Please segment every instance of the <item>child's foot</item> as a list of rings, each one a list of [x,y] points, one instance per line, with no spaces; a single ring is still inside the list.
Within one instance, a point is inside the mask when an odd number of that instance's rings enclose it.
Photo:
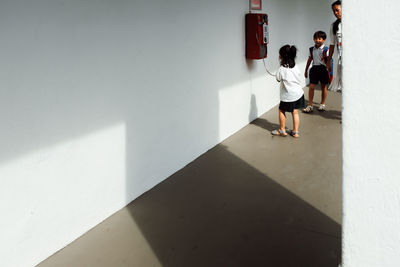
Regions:
[[[286,131],[283,131],[280,129],[276,130],[274,130],[270,133],[275,136],[279,136],[286,137],[287,135]]]
[[[325,111],[326,109],[326,108],[325,104],[321,104],[318,108],[319,111]]]
[[[301,110],[305,113],[309,113],[313,112],[313,106],[309,106],[311,105],[308,106],[305,108]]]
[[[292,131],[291,130],[290,135],[295,138],[299,138],[299,131]]]

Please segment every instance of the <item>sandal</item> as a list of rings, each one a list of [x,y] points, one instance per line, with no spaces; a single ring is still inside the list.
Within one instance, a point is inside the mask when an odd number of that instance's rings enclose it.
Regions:
[[[286,133],[286,131],[283,131],[279,129],[278,130],[274,130],[270,133],[275,136],[280,136],[285,137],[289,134]]]
[[[300,136],[299,135],[299,131],[292,131],[291,130],[290,135],[295,138],[299,138]]]
[[[318,107],[318,111],[326,111],[326,107],[325,104],[322,104]]]
[[[313,106],[308,105],[306,108],[305,108],[301,110],[305,113],[309,113],[313,112]]]

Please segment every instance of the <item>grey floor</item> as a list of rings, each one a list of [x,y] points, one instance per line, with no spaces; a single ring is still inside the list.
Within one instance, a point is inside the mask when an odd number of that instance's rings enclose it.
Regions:
[[[342,167],[341,154],[342,148],[341,123],[341,94],[329,92],[327,104],[328,111],[301,115],[301,138],[284,137],[272,137],[270,131],[278,127],[277,108],[270,111],[203,155],[62,250],[38,265],[42,267],[55,266],[124,266],[151,267],[155,266],[174,267],[250,267],[261,266],[284,267],[337,267],[341,257],[341,187]],[[288,128],[292,126],[290,114]],[[316,100],[320,99],[317,91]]]

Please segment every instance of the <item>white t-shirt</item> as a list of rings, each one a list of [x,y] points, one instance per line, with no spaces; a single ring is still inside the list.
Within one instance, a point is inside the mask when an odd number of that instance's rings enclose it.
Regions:
[[[277,82],[281,82],[280,87],[280,100],[284,102],[293,102],[299,100],[304,93],[300,84],[300,79],[301,75],[299,70],[296,65],[292,68],[281,66],[280,67],[277,72],[276,76]]]

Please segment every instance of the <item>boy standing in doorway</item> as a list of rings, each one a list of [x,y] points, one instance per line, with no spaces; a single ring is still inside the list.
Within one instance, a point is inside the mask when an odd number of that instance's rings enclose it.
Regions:
[[[326,109],[325,103],[327,95],[327,86],[329,83],[329,74],[327,69],[328,47],[324,43],[327,37],[325,32],[321,31],[315,32],[313,37],[314,41],[314,46],[310,48],[310,55],[307,62],[305,72],[305,77],[308,78],[308,70],[312,61],[313,65],[310,71],[310,79],[309,92],[308,94],[309,98],[309,102],[307,107],[303,109],[303,112],[308,113],[313,112],[313,101],[315,88],[318,83],[322,84],[321,85],[321,89],[322,93],[321,98],[321,103],[317,110],[321,111],[325,111]]]

